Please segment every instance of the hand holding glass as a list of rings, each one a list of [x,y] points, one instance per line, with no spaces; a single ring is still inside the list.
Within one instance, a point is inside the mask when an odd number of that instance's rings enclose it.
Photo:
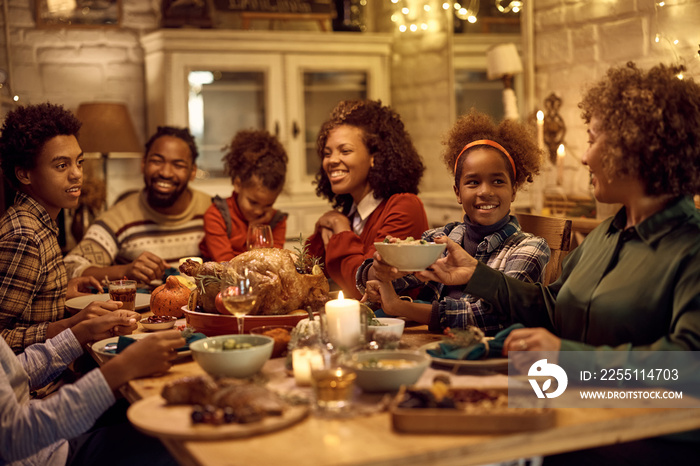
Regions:
[[[252,311],[256,302],[257,296],[252,287],[249,278],[246,276],[239,279],[234,283],[222,283],[221,295],[222,302],[227,311],[237,317],[238,330],[238,334],[244,334],[244,316]]]
[[[260,248],[273,248],[273,236],[271,226],[264,224],[251,224],[248,228],[246,244],[248,250]]]

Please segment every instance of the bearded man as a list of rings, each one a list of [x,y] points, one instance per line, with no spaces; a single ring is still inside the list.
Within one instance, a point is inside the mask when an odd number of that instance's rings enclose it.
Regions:
[[[102,214],[88,229],[83,239],[64,259],[69,277],[93,276],[101,280],[106,276],[111,280],[125,277],[146,283],[163,277],[164,270],[170,266],[168,262],[176,262],[180,257],[199,256],[199,244],[204,236],[203,225],[203,215],[211,203],[211,197],[188,187],[188,183],[195,178],[198,152],[194,139],[187,128],[160,127],[146,144],[146,149],[142,164],[145,188],[124,198]]]

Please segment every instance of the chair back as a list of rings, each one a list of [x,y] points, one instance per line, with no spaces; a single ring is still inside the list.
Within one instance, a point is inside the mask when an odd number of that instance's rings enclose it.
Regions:
[[[572,221],[568,219],[556,217],[548,217],[529,214],[517,213],[515,215],[523,231],[527,232],[545,239],[550,249],[551,253],[549,262],[545,270],[545,274],[543,285],[548,285],[556,280],[559,276],[561,272],[561,264],[563,259],[570,249],[572,225]]]

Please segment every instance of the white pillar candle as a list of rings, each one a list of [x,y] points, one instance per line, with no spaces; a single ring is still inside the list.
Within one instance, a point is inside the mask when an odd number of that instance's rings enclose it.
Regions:
[[[331,343],[336,347],[353,347],[358,343],[361,331],[360,316],[360,308],[359,301],[352,299],[345,299],[340,291],[338,300],[330,300],[325,305],[325,309],[328,326],[328,337]]]
[[[541,150],[545,150],[544,139],[544,114],[541,110],[536,113],[537,119],[537,140],[538,146]]]
[[[564,166],[566,153],[564,145],[561,143],[557,149],[557,183],[559,186],[563,185],[564,170]]]
[[[292,365],[295,382],[299,385],[309,385],[311,382],[311,372],[312,368],[323,368],[323,357],[318,349],[310,348],[297,348],[292,351]]]

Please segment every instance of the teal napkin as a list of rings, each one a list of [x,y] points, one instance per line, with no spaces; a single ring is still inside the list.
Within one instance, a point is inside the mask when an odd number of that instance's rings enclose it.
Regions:
[[[138,340],[128,336],[119,336],[116,350],[106,350],[106,352],[118,354],[122,351],[127,347]],[[186,345],[177,349],[176,352],[184,351],[188,350],[191,343],[198,340],[206,337],[206,335],[199,333],[192,333],[186,340]]]
[[[438,348],[426,350],[433,357],[444,359],[469,360],[475,360],[502,357],[502,351],[505,340],[512,330],[525,327],[521,324],[514,324],[509,327],[497,333],[494,338],[486,342],[467,347],[460,346],[447,342],[443,342],[439,343]]]

